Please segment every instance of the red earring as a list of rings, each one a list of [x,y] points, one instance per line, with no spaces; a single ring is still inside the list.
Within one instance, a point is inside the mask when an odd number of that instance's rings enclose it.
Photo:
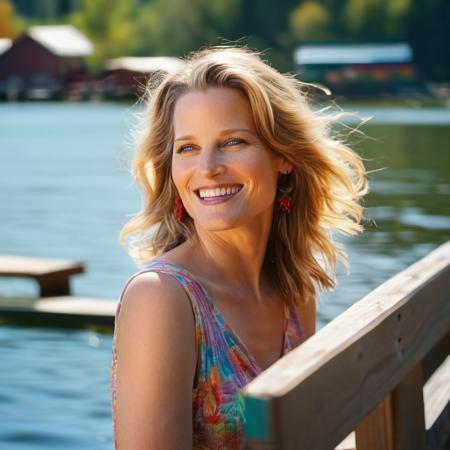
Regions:
[[[290,172],[285,172],[287,173],[281,175],[279,180],[278,187],[279,194],[278,197],[278,203],[281,211],[288,213],[292,212],[293,204],[292,192],[293,190],[293,178]]]
[[[180,197],[181,196],[177,196],[175,200],[175,216],[178,222],[179,221],[183,221],[187,214],[187,212],[184,206]]]

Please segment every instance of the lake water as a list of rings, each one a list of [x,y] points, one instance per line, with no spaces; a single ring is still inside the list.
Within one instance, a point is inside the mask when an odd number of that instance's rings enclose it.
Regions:
[[[0,253],[80,260],[86,263],[88,272],[73,279],[72,290],[75,295],[117,298],[123,283],[137,268],[118,243],[117,236],[128,216],[138,211],[140,206],[139,191],[132,185],[127,168],[131,148],[129,130],[132,123],[134,110],[122,104],[33,103],[29,104],[0,104]],[[356,238],[342,239],[348,249],[351,268],[349,276],[340,266],[338,289],[319,298],[318,325],[322,326],[381,283],[450,238],[450,109],[357,108],[357,112],[374,118],[363,129],[368,138],[358,138],[357,148],[366,159],[369,170],[384,168],[370,175],[371,192],[366,201],[366,232]],[[109,388],[111,336],[85,330],[44,329],[0,324],[0,450],[66,449],[103,450],[112,448],[112,437]],[[36,295],[36,287],[32,282],[0,279],[0,294],[5,295]]]

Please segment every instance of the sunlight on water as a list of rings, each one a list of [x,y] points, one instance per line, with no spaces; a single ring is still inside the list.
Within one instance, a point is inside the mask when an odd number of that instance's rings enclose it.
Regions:
[[[74,277],[73,294],[109,298],[117,298],[126,279],[136,270],[135,265],[118,243],[118,232],[127,219],[140,208],[139,192],[131,183],[126,163],[131,152],[129,131],[134,111],[120,104],[34,104],[0,104],[0,231],[1,253],[80,260],[86,263],[88,273]],[[383,169],[370,175],[371,192],[366,201],[366,232],[358,237],[339,239],[347,246],[351,265],[349,276],[340,265],[337,289],[332,293],[320,295],[318,318],[320,327],[385,280],[448,240],[450,235],[450,114],[449,110],[376,109],[365,107],[358,110],[364,116],[374,116],[373,123],[362,130],[371,138],[359,140],[358,149],[367,160],[368,169]],[[1,369],[0,374],[0,446],[1,450],[74,449],[112,449],[112,440],[109,391],[109,373],[111,337],[84,330],[26,328],[0,325]],[[35,295],[38,289],[32,281],[0,280],[1,295]]]

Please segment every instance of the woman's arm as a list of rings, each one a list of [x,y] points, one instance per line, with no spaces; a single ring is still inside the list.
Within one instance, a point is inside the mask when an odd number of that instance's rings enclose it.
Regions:
[[[116,435],[118,450],[148,450],[157,449],[176,450],[192,448],[192,389],[196,365],[195,332],[194,318],[189,299],[182,288],[175,279],[169,276],[150,272],[138,275],[127,287],[116,323],[115,338],[117,358],[116,411]]]

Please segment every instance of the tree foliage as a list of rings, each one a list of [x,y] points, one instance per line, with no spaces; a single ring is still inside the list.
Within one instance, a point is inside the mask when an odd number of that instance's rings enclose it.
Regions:
[[[292,70],[292,56],[294,48],[301,43],[320,40],[357,42],[366,41],[406,40],[412,43],[416,58],[423,71],[429,79],[450,80],[450,0],[276,0],[133,0],[41,0],[37,3],[26,0],[12,0],[19,11],[27,16],[28,20],[70,22],[79,27],[95,44],[95,54],[91,59],[92,66],[100,69],[103,59],[128,55],[183,55],[206,45],[241,39],[253,48],[265,51],[268,59],[281,70]],[[1,7],[9,3],[5,0],[0,0],[0,19],[4,17]]]
[[[290,19],[290,29],[293,36],[298,41],[321,40],[330,38],[330,28],[329,28],[331,20],[328,10],[322,5],[316,1],[309,0],[297,6],[292,12]]]
[[[219,2],[215,2],[208,0],[191,0],[187,8],[185,0],[156,0],[152,3],[142,7],[135,21],[137,54],[174,55],[183,55],[203,46],[217,43],[220,38],[230,39],[232,24],[239,15],[239,0],[223,0]]]
[[[9,0],[0,0],[0,38],[6,38],[13,39],[18,35],[20,28],[15,17],[14,11],[14,7]]]
[[[135,10],[134,9],[134,0],[83,0],[80,10],[70,17],[70,22],[81,30],[92,40],[95,50],[93,55],[89,61],[93,69],[100,69],[102,64],[105,59],[133,54],[136,46],[135,33],[135,27],[133,22]]]

